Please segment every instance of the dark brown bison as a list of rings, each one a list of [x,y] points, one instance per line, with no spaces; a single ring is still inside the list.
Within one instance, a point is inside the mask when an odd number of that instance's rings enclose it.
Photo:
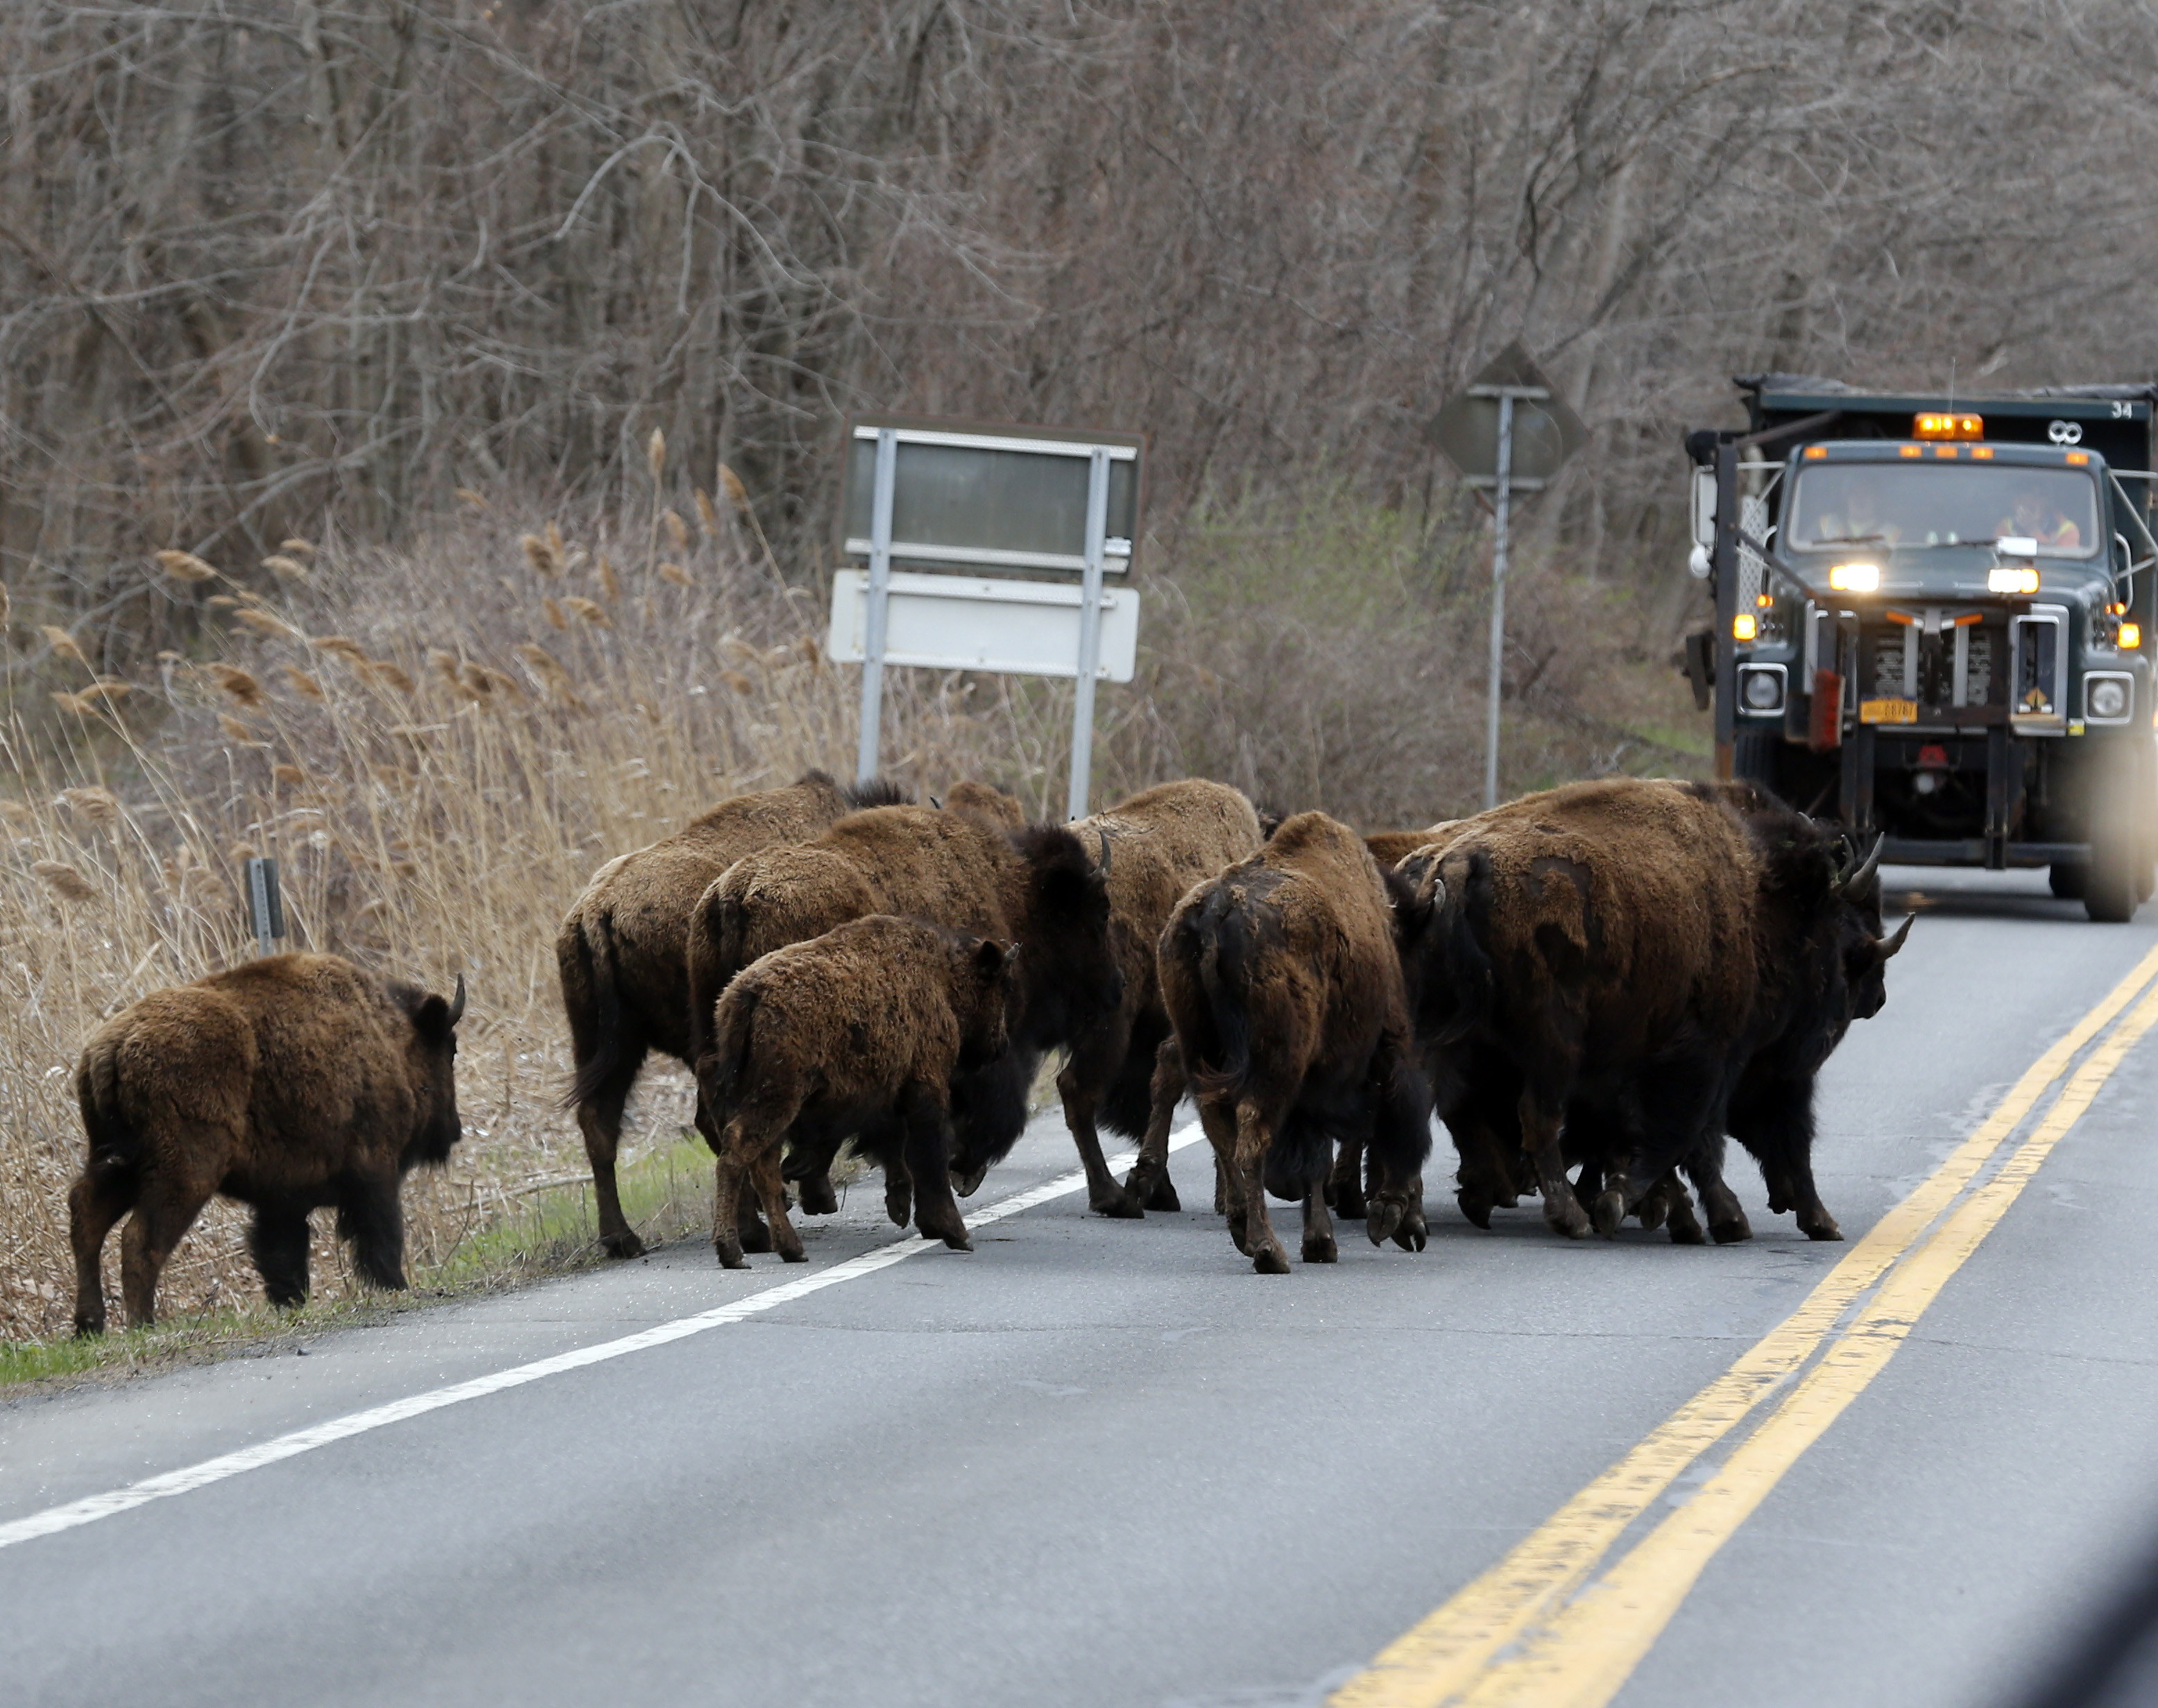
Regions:
[[[1391,870],[1411,854],[1448,838],[1461,821],[1443,821],[1423,829],[1384,831],[1366,833],[1363,839],[1381,870]]]
[[[700,895],[736,859],[759,849],[808,839],[849,812],[904,798],[895,785],[880,782],[849,788],[814,770],[788,787],[739,796],[716,806],[669,837],[601,866],[563,921],[555,942],[559,974],[571,1035],[575,1078],[565,1105],[575,1108],[591,1168],[601,1246],[613,1257],[635,1256],[644,1249],[621,1209],[615,1170],[623,1110],[647,1055],[655,1050],[687,1062],[690,1054],[690,994],[685,962],[687,921]]]
[[[1015,968],[1002,945],[916,921],[878,915],[844,922],[819,937],[768,952],[733,978],[720,999],[696,1069],[702,1103],[720,1137],[714,1217],[715,1244],[723,1267],[743,1267],[737,1206],[744,1179],[751,1179],[782,1258],[802,1262],[803,1244],[787,1218],[781,1168],[782,1139],[790,1131],[832,1143],[859,1132],[895,1140],[874,1154],[885,1173],[887,1212],[904,1227],[911,1209],[920,1232],[962,1251],[972,1246],[952,1193],[948,1173],[950,1084],[961,1071],[984,1067],[1004,1053]]]
[[[1069,1058],[1057,1080],[1065,1115],[1087,1177],[1091,1209],[1123,1218],[1180,1207],[1166,1167],[1168,1126],[1186,1086],[1156,973],[1156,950],[1169,916],[1190,887],[1257,851],[1263,841],[1257,812],[1241,792],[1219,783],[1193,779],[1159,785],[1071,827],[1084,844],[1107,847],[1112,942],[1124,983],[1123,1001],[1071,1035]],[[1106,1167],[1097,1122],[1146,1143],[1127,1184],[1118,1186]],[[963,1180],[978,1159],[968,1155],[959,1161]]]
[[[70,1236],[77,1267],[76,1332],[96,1334],[106,1327],[101,1255],[111,1226],[132,1210],[122,1239],[122,1295],[130,1326],[152,1322],[157,1277],[171,1253],[210,1196],[219,1194],[253,1205],[250,1252],[272,1304],[298,1305],[308,1292],[308,1212],[332,1205],[361,1275],[380,1287],[404,1287],[400,1179],[416,1164],[441,1164],[461,1135],[454,1087],[455,1028],[465,1008],[462,978],[451,1000],[374,975],[338,957],[293,952],[262,959],[142,998],[106,1022],[86,1044],[75,1084],[88,1143],[87,1162],[70,1196]]]
[[[1691,1211],[1670,1173],[1683,1165],[1719,1241],[1746,1238],[1748,1224],[1720,1171],[1725,1133],[1737,1135],[1761,1163],[1773,1210],[1794,1209],[1811,1238],[1841,1237],[1814,1188],[1810,1164],[1815,1076],[1853,1020],[1877,1013],[1885,1000],[1884,968],[1905,937],[1882,938],[1876,861],[1857,858],[1840,835],[1746,784],[1695,784],[1612,778],[1534,795],[1456,827],[1453,839],[1404,861],[1404,876],[1424,869],[1443,880],[1447,899],[1431,931],[1418,1017],[1441,1108],[1462,1152],[1463,1210],[1480,1222],[1513,1189],[1515,1144],[1554,1228],[1578,1237],[1592,1226],[1564,1170],[1580,1160],[1598,1231],[1611,1234],[1627,1213],[1670,1214],[1675,1238],[1693,1238]]]
[[[910,917],[1019,947],[1019,985],[1009,1022],[1011,1047],[997,1062],[960,1075],[953,1087],[953,1171],[969,1192],[989,1165],[1006,1154],[1025,1126],[1027,1094],[1044,1054],[1116,1008],[1124,990],[1110,939],[1107,875],[1087,845],[1068,828],[1040,824],[1007,833],[974,813],[891,806],[850,815],[807,844],[746,856],[705,892],[689,923],[689,968],[693,1004],[708,1016],[731,978],[761,955],[873,912]],[[832,1144],[809,1143],[805,1134],[787,1152],[787,1178],[814,1182],[829,1164]]]
[[[1158,958],[1161,989],[1220,1172],[1232,1239],[1260,1272],[1286,1273],[1288,1261],[1267,1219],[1264,1194],[1303,1200],[1304,1261],[1334,1262],[1337,1251],[1324,1194],[1335,1143],[1360,1147],[1368,1156],[1371,1182],[1366,1231],[1376,1244],[1391,1236],[1406,1249],[1422,1246],[1420,1170],[1430,1146],[1431,1095],[1417,1064],[1396,910],[1414,905],[1407,885],[1381,872],[1354,833],[1318,812],[1287,819],[1259,851],[1185,896],[1163,935]]]

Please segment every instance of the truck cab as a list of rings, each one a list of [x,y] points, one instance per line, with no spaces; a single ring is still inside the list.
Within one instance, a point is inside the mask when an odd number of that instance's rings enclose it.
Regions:
[[[2158,633],[2158,544],[2151,533],[2153,388],[2136,385],[1958,399],[1862,393],[1833,382],[1767,375],[1741,379],[1749,427],[1688,435],[1695,472],[1693,570],[1710,579],[1717,599],[1714,627],[1688,641],[1686,666],[1702,704],[1714,704],[1718,774],[1750,779],[1866,841],[1882,836],[1882,859],[1908,864],[2047,869],[2055,894],[2081,899],[2093,920],[2128,920],[2158,878],[2158,707],[2151,663]]]

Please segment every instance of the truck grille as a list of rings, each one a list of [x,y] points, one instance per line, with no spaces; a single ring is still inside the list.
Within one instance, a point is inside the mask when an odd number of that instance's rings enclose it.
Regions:
[[[1976,707],[2000,702],[2001,690],[1995,681],[1996,632],[1981,622],[1959,631],[1950,625],[1959,612],[1914,612],[1913,623],[1867,625],[1860,634],[1862,653],[1860,684],[1868,698],[1907,699],[1936,707]],[[1957,694],[1955,660],[1959,640],[1964,653],[1961,694]],[[1934,633],[1925,633],[1928,617],[1938,627]]]

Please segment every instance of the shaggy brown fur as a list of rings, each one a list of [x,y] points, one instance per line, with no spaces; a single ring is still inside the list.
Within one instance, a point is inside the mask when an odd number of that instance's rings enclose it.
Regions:
[[[1196,1093],[1201,1122],[1217,1158],[1232,1239],[1260,1272],[1287,1272],[1287,1259],[1267,1217],[1265,1192],[1304,1200],[1304,1259],[1330,1262],[1338,1255],[1324,1194],[1335,1140],[1365,1143],[1371,1163],[1369,1236],[1419,1250],[1423,1243],[1420,1169],[1430,1144],[1431,1097],[1415,1062],[1407,991],[1393,911],[1408,898],[1392,889],[1355,834],[1320,813],[1305,813],[1283,822],[1262,850],[1190,892],[1178,906],[1160,942],[1159,971],[1163,996]]]
[[[87,1042],[75,1081],[88,1145],[85,1168],[70,1194],[70,1236],[77,1266],[76,1332],[96,1334],[106,1327],[101,1254],[112,1226],[132,1210],[122,1241],[122,1293],[130,1326],[152,1322],[157,1276],[208,1199],[219,1194],[255,1207],[250,1248],[271,1303],[297,1306],[307,1293],[308,1211],[333,1204],[361,1275],[384,1288],[405,1287],[400,1181],[415,1164],[443,1163],[461,1133],[453,1086],[454,1030],[465,1002],[462,979],[453,1002],[369,973],[338,957],[297,953],[271,957],[141,998],[105,1023]]]
[[[686,923],[700,895],[736,860],[757,849],[813,838],[838,818],[860,808],[905,798],[895,785],[881,782],[848,788],[814,770],[788,787],[736,797],[710,809],[669,837],[610,861],[599,870],[565,918],[555,942],[560,978],[572,1040],[575,1080],[565,1103],[575,1108],[591,1167],[601,1245],[613,1257],[635,1256],[644,1249],[621,1210],[615,1171],[623,1110],[647,1054],[655,1050],[687,1062],[691,1053],[690,990],[686,964]]]
[[[1016,797],[989,783],[964,779],[953,786],[942,802],[944,811],[971,815],[993,828],[1006,831],[1017,831],[1026,823],[1025,809]]]
[[[1084,845],[1107,849],[1112,942],[1124,981],[1124,998],[1116,1009],[1076,1033],[1057,1082],[1065,1115],[1087,1176],[1090,1208],[1110,1216],[1129,1217],[1181,1207],[1166,1168],[1170,1118],[1187,1086],[1158,983],[1155,952],[1172,911],[1188,890],[1257,851],[1263,842],[1257,812],[1240,791],[1209,781],[1191,779],[1156,786],[1071,827]],[[1121,1133],[1144,1139],[1139,1159],[1124,1185],[1117,1185],[1103,1159],[1097,1120]]]
[[[884,1162],[888,1213],[904,1227],[911,1205],[919,1232],[961,1251],[972,1248],[948,1179],[950,1082],[960,1070],[983,1067],[1005,1051],[1014,968],[1001,945],[915,921],[877,915],[846,922],[818,937],[764,955],[726,986],[696,1065],[702,1101],[720,1136],[714,1217],[715,1248],[725,1267],[745,1267],[736,1230],[742,1179],[752,1178],[779,1254],[788,1262],[803,1260],[802,1242],[788,1220],[781,1170],[782,1138],[798,1124],[844,1135],[864,1126],[897,1125],[905,1137]]]
[[[1395,869],[1405,858],[1427,847],[1448,839],[1464,821],[1443,821],[1422,830],[1386,831],[1367,833],[1363,839],[1381,870]]]
[[[689,924],[692,1000],[707,1014],[735,975],[761,956],[872,911],[914,918],[1020,946],[1020,997],[1011,1017],[1012,1048],[997,1065],[962,1076],[954,1092],[954,1172],[969,1193],[989,1165],[1006,1153],[1025,1125],[1025,1096],[1043,1054],[1122,1000],[1123,983],[1110,944],[1108,894],[1089,849],[1066,828],[1043,825],[1004,833],[969,813],[893,806],[851,815],[803,847],[746,856],[705,893]],[[789,1151],[788,1174],[815,1180],[830,1158],[818,1146],[803,1142]]]
[[[1601,1232],[1647,1203],[1651,1220],[1668,1207],[1675,1238],[1696,1238],[1684,1195],[1665,1176],[1683,1163],[1719,1241],[1747,1237],[1746,1216],[1720,1174],[1724,1133],[1732,1131],[1761,1159],[1774,1209],[1799,1208],[1800,1226],[1815,1239],[1840,1236],[1813,1189],[1810,1163],[1813,1076],[1850,1024],[1886,1000],[1881,972],[1902,941],[1881,939],[1877,878],[1843,850],[1834,833],[1747,786],[1612,778],[1531,797],[1470,822],[1450,844],[1404,863],[1433,866],[1448,887],[1448,920],[1435,930],[1422,1016],[1447,1117],[1463,1149],[1464,1209],[1477,1219],[1505,1180],[1506,1102],[1552,1226],[1578,1237],[1590,1225],[1563,1168],[1579,1157]]]

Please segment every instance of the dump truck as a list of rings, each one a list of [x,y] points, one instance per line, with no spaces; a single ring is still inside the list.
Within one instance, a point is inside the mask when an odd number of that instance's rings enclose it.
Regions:
[[[1687,639],[1683,660],[1701,709],[1713,709],[1717,774],[1752,780],[1815,815],[1836,819],[1890,863],[2047,870],[2054,895],[2080,900],[2093,921],[2127,921],[2158,880],[2158,714],[2151,661],[2158,637],[2158,543],[2153,531],[2153,384],[2093,385],[1981,396],[1869,393],[1836,381],[1772,374],[1739,377],[1748,426],[1691,432],[1693,572],[1711,584],[1714,624]]]

